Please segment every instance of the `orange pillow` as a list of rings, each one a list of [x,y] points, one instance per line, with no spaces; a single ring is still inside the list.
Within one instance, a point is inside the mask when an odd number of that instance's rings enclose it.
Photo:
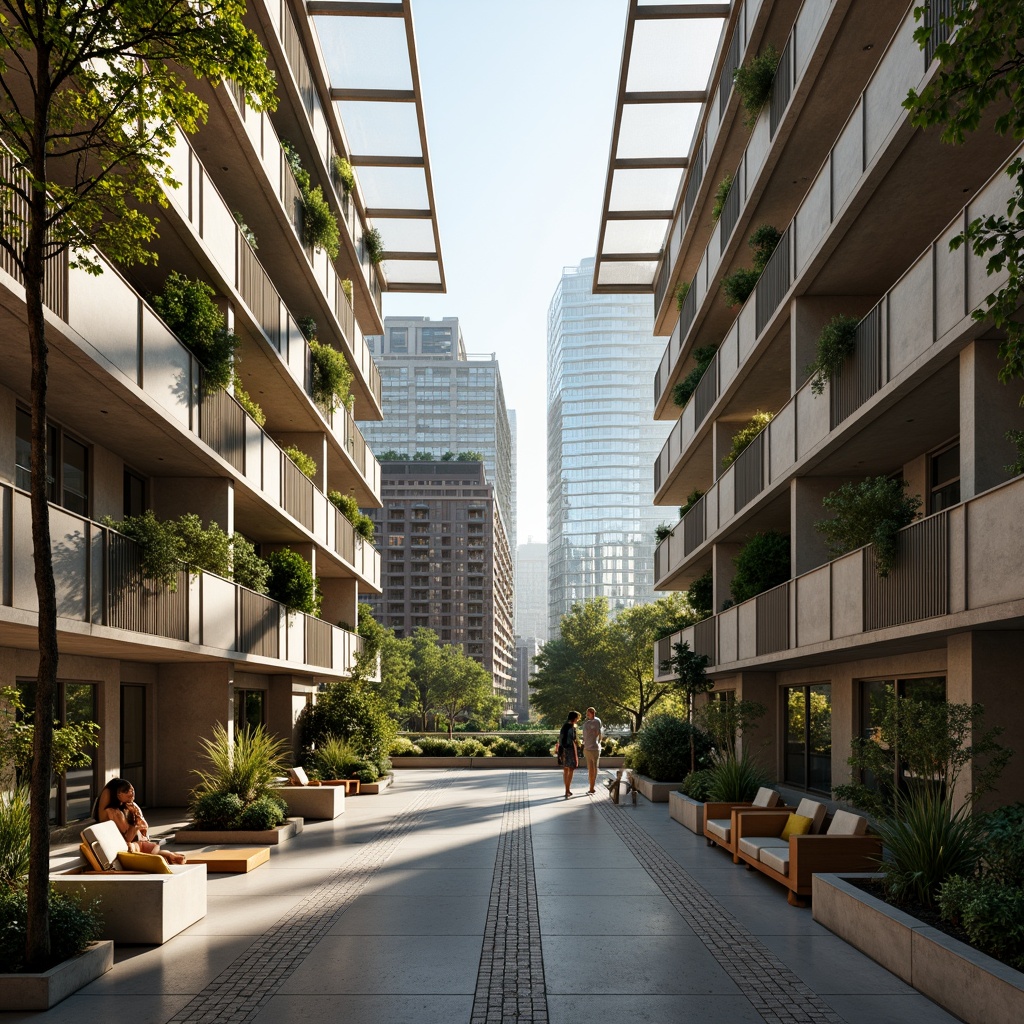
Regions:
[[[791,813],[782,832],[781,837],[784,841],[793,836],[809,834],[813,823],[812,818],[794,813]]]
[[[82,843],[79,848],[83,859],[86,863],[88,869],[99,872],[103,870],[101,864],[90,846],[86,843]]]

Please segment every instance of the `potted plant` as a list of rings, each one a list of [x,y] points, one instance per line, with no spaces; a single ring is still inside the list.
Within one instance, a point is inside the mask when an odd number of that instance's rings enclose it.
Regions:
[[[685,407],[717,353],[717,346],[709,345],[695,349],[693,353],[696,366],[682,380],[677,382],[673,389],[673,402],[681,408]]]
[[[734,70],[733,75],[734,87],[740,98],[746,114],[743,122],[746,127],[753,128],[757,121],[760,111],[770,96],[780,60],[780,55],[770,43],[757,55],[746,61]]]
[[[765,531],[754,534],[746,543],[734,559],[736,570],[730,586],[733,601],[738,604],[785,582],[791,577],[790,536],[777,531]]]
[[[856,343],[856,332],[860,321],[855,317],[840,314],[832,318],[823,328],[817,340],[816,359],[804,370],[811,378],[812,392],[816,395],[823,394],[826,381],[831,382],[839,376],[845,363],[853,354]]]

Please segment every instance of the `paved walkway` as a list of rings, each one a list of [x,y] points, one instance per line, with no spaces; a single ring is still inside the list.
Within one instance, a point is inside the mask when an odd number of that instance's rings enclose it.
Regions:
[[[576,796],[563,800],[560,771],[400,771],[396,785],[380,796],[350,798],[344,815],[332,822],[310,823],[302,835],[272,852],[270,863],[245,876],[210,875],[208,917],[161,947],[119,947],[113,971],[45,1014],[46,1024],[166,1024],[291,1024],[412,1022],[422,1024],[577,1024],[582,1019],[679,1024],[803,1024],[955,1024],[952,1017],[813,921],[810,911],[789,907],[784,891],[757,873],[747,871],[669,818],[666,805],[613,805],[604,792],[587,798],[583,773],[578,773]],[[0,1012],[0,1022],[32,1019],[38,1015]]]

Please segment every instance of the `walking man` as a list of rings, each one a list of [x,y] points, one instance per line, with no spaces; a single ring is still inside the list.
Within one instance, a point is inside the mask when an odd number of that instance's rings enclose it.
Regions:
[[[584,754],[587,766],[589,786],[588,793],[594,795],[601,749],[602,723],[600,719],[596,717],[596,709],[589,706],[586,710],[586,717],[582,725]]]

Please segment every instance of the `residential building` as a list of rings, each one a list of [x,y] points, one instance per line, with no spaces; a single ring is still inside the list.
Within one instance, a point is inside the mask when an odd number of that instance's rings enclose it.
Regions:
[[[655,23],[652,9],[631,5],[607,193],[594,278],[595,289],[653,294],[655,332],[670,337],[654,377],[655,416],[671,423],[671,434],[654,462],[655,502],[671,507],[702,491],[655,553],[656,587],[679,591],[711,572],[714,614],[657,645],[656,666],[680,639],[709,658],[716,690],[759,701],[770,709],[759,734],[780,783],[825,794],[848,778],[852,738],[871,735],[881,692],[916,693],[983,705],[1011,749],[1024,744],[1024,704],[1018,683],[1024,648],[1024,542],[1017,527],[1024,511],[1024,479],[1006,471],[1015,454],[1005,432],[1022,426],[1021,382],[999,383],[998,334],[970,315],[1001,282],[967,246],[951,250],[950,242],[972,218],[1004,212],[1011,185],[1003,172],[1018,143],[983,126],[959,148],[913,126],[902,101],[938,74],[933,47],[948,32],[934,21],[943,4],[924,9],[932,31],[925,49],[915,40],[917,3],[739,0],[720,13],[694,105],[693,64],[675,56],[708,25],[679,8]],[[835,555],[814,523],[828,517],[821,500],[842,485],[879,477],[900,479],[921,502],[921,517],[900,531],[895,569],[880,577],[873,545]],[[732,605],[735,558],[755,536],[770,530],[789,538],[789,580]],[[770,95],[748,130],[732,70],[771,46],[781,57]],[[748,298],[732,309],[723,302],[722,281],[752,262],[748,238],[765,223],[779,230],[779,241]],[[823,328],[841,315],[857,322],[853,347],[837,371],[816,380],[810,370]],[[695,124],[694,134],[618,133],[649,114]],[[695,353],[712,345],[716,351],[682,409],[673,402],[673,388],[699,365]],[[728,459],[734,435],[760,410],[774,415],[737,458]],[[1003,776],[999,802],[1024,798],[1024,773]],[[656,75],[661,114],[633,103],[650,85]],[[671,65],[651,55],[672,52]]]
[[[215,728],[265,724],[271,733],[291,742],[296,717],[324,681],[347,679],[362,641],[353,631],[359,596],[380,590],[380,557],[327,498],[331,490],[355,496],[361,506],[380,506],[380,467],[354,422],[381,418],[380,376],[363,339],[380,332],[383,291],[444,289],[433,207],[409,4],[388,5],[397,87],[420,131],[399,148],[426,196],[422,213],[386,194],[373,126],[381,121],[376,104],[394,96],[379,72],[351,124],[345,91],[365,84],[366,69],[343,63],[335,41],[381,35],[374,13],[343,8],[310,18],[301,5],[249,0],[246,23],[259,34],[278,83],[279,105],[272,113],[256,113],[232,87],[195,86],[210,109],[209,123],[192,138],[179,133],[171,157],[179,188],[168,188],[153,246],[159,263],[118,269],[99,252],[100,277],[58,260],[48,288],[50,514],[58,605],[60,716],[67,720],[95,719],[101,727],[93,764],[59,781],[56,803],[58,822],[88,817],[92,798],[108,778],[126,775],[144,805],[183,806],[202,762],[200,743]],[[0,684],[34,679],[38,657],[28,488],[30,375],[24,290],[6,257],[0,270],[4,375],[0,390],[0,514],[5,540],[0,558]],[[212,573],[180,574],[176,591],[143,578],[135,544],[102,522],[149,509],[161,520],[191,513],[251,540],[263,555],[287,546],[307,560],[321,585],[323,617],[302,614]],[[227,390],[207,390],[199,362],[158,315],[146,297],[160,293],[170,271],[207,283],[239,342],[237,378],[266,415],[261,423]],[[310,347],[298,325],[314,318],[319,342],[343,354],[352,372],[353,411],[316,404],[312,396]],[[340,250],[336,259],[304,243],[301,190],[282,147],[286,139],[339,222]],[[372,263],[365,236],[371,226],[380,226],[395,250],[416,258]],[[285,446],[298,446],[317,466],[310,480],[285,453]],[[355,165],[356,184],[349,193],[336,173],[341,157]],[[421,242],[406,238],[412,223]]]
[[[376,619],[395,630],[398,636],[411,636],[419,626],[435,629],[442,644],[459,645],[491,675],[495,691],[505,696],[507,713],[513,713],[513,683],[515,651],[512,596],[513,564],[493,485],[486,480],[483,462],[475,461],[432,462],[408,460],[381,463],[383,509],[373,510],[375,534],[385,559],[382,571],[383,595],[368,597]]]
[[[526,637],[517,635],[515,639],[515,655],[516,659],[515,676],[515,702],[514,711],[519,722],[526,723],[530,718],[529,698],[531,689],[530,684],[534,669],[533,660],[539,654],[543,641],[536,637]]]
[[[427,317],[386,317],[383,336],[367,339],[381,371],[384,420],[360,424],[374,453],[396,452],[407,458],[421,452],[439,459],[449,452],[475,451],[483,455],[487,478],[494,486],[504,524],[514,552],[516,529],[515,453],[497,356],[467,353],[459,321],[455,316],[434,320]]]
[[[548,636],[557,636],[562,616],[577,602],[604,595],[613,610],[654,600],[653,547],[656,527],[666,516],[651,501],[650,466],[667,434],[665,425],[653,422],[650,380],[665,345],[654,338],[650,302],[639,295],[591,294],[594,258],[586,258],[577,266],[565,267],[548,310],[547,344],[548,476]]]
[[[546,543],[534,543],[531,538],[526,544],[522,544],[517,548],[515,603],[516,612],[515,631],[518,636],[538,638],[542,644],[548,639],[548,563]]]

